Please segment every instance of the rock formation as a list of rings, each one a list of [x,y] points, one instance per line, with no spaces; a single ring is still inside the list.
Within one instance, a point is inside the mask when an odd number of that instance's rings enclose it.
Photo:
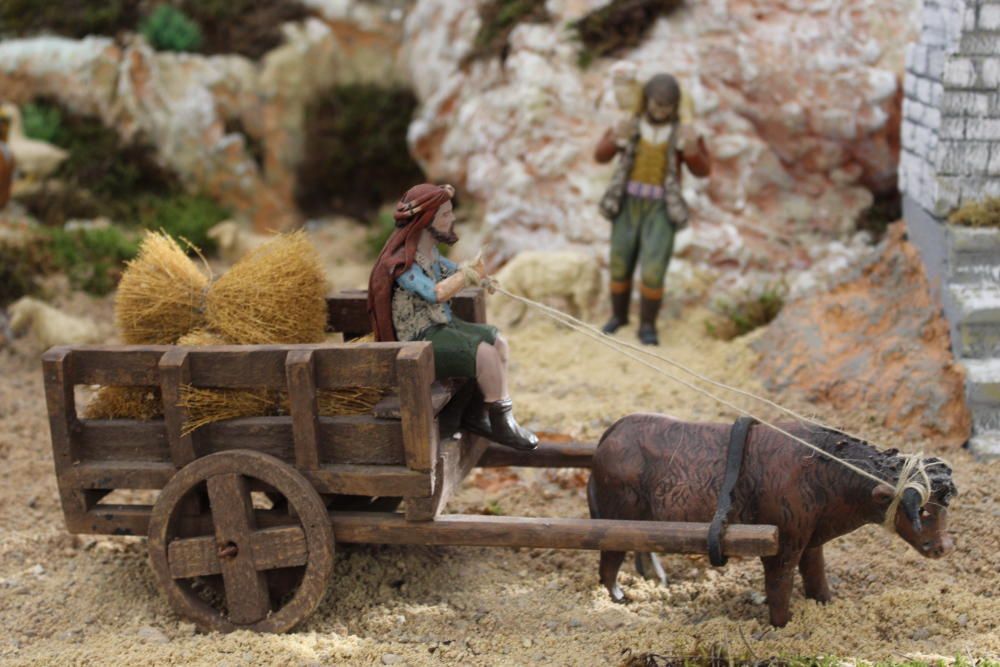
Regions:
[[[964,372],[951,353],[948,325],[931,293],[917,249],[907,241],[904,224],[894,224],[880,248],[827,293],[797,300],[788,304],[753,345],[762,356],[757,370],[770,391],[803,393],[809,400],[846,412],[860,409],[882,413],[884,426],[914,439],[930,439],[949,446],[960,446],[970,437],[971,417],[963,395]]]

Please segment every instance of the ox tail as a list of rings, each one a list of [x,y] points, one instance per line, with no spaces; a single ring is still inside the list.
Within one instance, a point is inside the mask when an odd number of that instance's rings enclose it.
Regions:
[[[591,518],[596,519],[601,518],[597,502],[596,481],[592,472],[587,485],[587,498]]]

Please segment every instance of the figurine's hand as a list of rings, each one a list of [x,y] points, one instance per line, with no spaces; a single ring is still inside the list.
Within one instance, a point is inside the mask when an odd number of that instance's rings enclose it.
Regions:
[[[635,128],[635,120],[631,118],[620,120],[614,127],[614,135],[618,143],[626,143],[633,133]]]

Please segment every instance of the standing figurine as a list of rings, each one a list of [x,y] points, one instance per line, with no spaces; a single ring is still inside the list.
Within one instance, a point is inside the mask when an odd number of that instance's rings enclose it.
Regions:
[[[12,119],[4,112],[0,111],[0,212],[4,209],[10,198],[16,163],[11,149],[8,143],[8,137]]]
[[[618,104],[633,113],[629,119],[606,131],[595,151],[595,160],[604,164],[621,153],[610,184],[600,203],[601,213],[613,222],[610,256],[612,316],[602,329],[609,335],[627,323],[634,270],[640,264],[640,326],[637,335],[643,344],[658,345],[656,321],[662,301],[664,279],[673,248],[675,233],[687,224],[688,210],[681,191],[681,163],[686,164],[694,176],[707,177],[711,169],[710,158],[703,138],[680,123],[681,90],[675,78],[667,73],[656,74],[643,87],[640,95],[630,93],[629,75],[620,69],[613,74]]]
[[[431,342],[434,350],[436,376],[475,378],[481,393],[480,399],[466,410],[462,424],[469,431],[515,449],[530,450],[537,446],[537,436],[517,423],[513,415],[507,380],[508,345],[494,326],[466,322],[453,315],[449,302],[462,288],[481,284],[488,274],[481,258],[458,265],[441,256],[437,249],[437,243],[453,244],[459,239],[454,230],[453,187],[422,184],[409,189],[398,204],[394,213],[396,227],[383,248],[370,275],[368,309],[376,341],[401,341],[424,340]]]

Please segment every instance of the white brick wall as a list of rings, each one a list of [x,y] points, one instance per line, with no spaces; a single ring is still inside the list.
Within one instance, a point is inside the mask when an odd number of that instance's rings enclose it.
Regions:
[[[907,50],[899,185],[900,189],[936,215],[943,215],[966,199],[976,199],[991,192],[1000,193],[1000,0],[924,0],[921,38]]]

